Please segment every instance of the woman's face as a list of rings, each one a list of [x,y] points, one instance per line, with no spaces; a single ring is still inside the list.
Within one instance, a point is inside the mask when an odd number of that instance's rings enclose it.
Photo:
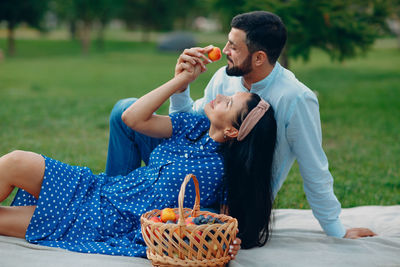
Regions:
[[[238,114],[247,108],[246,104],[249,99],[251,94],[247,92],[238,92],[231,96],[227,96],[218,94],[215,99],[210,102],[206,104],[204,110],[211,123],[211,127],[217,130],[222,130],[233,127],[232,122],[235,121]]]

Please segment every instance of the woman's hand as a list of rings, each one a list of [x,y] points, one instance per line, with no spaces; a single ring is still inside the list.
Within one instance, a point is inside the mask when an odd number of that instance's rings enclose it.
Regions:
[[[192,82],[202,73],[200,64],[192,65],[188,63],[185,62],[178,64],[176,68],[179,70],[179,74],[176,75],[175,78],[181,78],[184,80],[185,86],[182,88],[178,88],[177,92],[179,93],[184,91],[191,82]]]
[[[213,46],[211,45],[203,48],[199,47],[189,48],[191,49],[185,49],[178,59],[177,62],[175,69],[175,76],[176,76],[182,72],[183,70],[181,65],[182,63],[189,64],[193,66],[198,65],[201,67],[201,72],[202,72],[206,71],[206,67],[205,65],[212,62],[211,60],[207,58],[204,54],[207,53],[212,50]]]
[[[235,259],[236,256],[238,252],[241,247],[240,245],[241,243],[241,239],[237,237],[236,238],[230,246],[229,251],[230,252],[228,252],[231,258],[231,260]],[[229,215],[229,210],[228,205],[222,204],[220,206],[220,213],[222,214]],[[237,234],[239,231],[240,230],[237,230]]]
[[[241,243],[241,239],[240,239],[236,237],[236,239],[234,240],[232,245],[230,245],[229,252],[229,254],[231,258],[231,260],[234,260],[235,259],[238,252],[241,247],[240,245]]]

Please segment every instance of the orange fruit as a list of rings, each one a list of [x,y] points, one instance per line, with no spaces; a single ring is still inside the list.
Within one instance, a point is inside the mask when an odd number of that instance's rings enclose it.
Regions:
[[[189,217],[185,219],[185,224],[188,225],[194,225],[193,221],[192,223],[193,217]]]
[[[170,220],[174,221],[175,223],[176,219],[176,215],[173,209],[171,208],[164,208],[161,212],[161,221],[165,223],[166,222]]]
[[[162,222],[162,221],[158,216],[154,216],[150,218],[150,221],[157,222]]]
[[[220,59],[222,55],[221,56],[221,51],[219,47],[214,47],[208,54],[209,59],[213,60],[211,61],[216,61]]]

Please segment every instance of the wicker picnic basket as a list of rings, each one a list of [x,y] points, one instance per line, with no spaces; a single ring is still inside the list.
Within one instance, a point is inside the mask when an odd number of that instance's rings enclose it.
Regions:
[[[178,208],[173,209],[175,213],[179,215],[178,223],[174,224],[170,224],[159,222],[154,222],[150,220],[153,216],[159,216],[162,210],[154,210],[144,213],[141,217],[141,228],[143,237],[147,246],[147,256],[152,262],[153,266],[223,266],[230,261],[230,257],[228,253],[230,245],[236,237],[238,226],[237,220],[229,216],[221,214],[217,214],[205,211],[200,211],[200,200],[199,187],[197,179],[193,174],[189,174],[185,178],[181,186],[178,199]],[[192,178],[195,185],[196,195],[195,203],[193,209],[183,208],[183,205],[186,185]],[[207,216],[210,215],[219,219],[224,224],[216,223],[212,224],[190,225],[185,225],[185,219],[190,216],[196,217],[201,215]]]

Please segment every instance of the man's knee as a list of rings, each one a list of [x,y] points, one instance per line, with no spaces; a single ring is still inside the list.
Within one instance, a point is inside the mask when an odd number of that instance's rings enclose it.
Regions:
[[[122,99],[117,102],[114,106],[111,112],[110,117],[110,125],[115,124],[120,124],[122,121],[121,117],[123,112],[133,103],[138,99],[136,98],[128,98],[126,99]]]

